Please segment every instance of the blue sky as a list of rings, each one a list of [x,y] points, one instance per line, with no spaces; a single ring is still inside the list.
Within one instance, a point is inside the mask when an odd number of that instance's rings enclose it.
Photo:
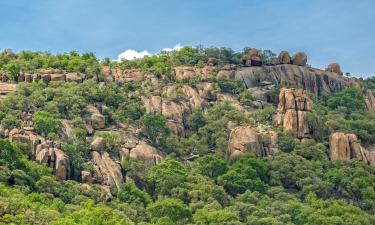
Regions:
[[[126,49],[145,50],[155,53],[166,47],[172,47],[178,44],[186,45],[223,46],[239,50],[246,46],[268,49],[276,52],[287,50],[291,53],[304,50],[309,56],[309,64],[315,67],[324,68],[331,62],[339,62],[343,70],[357,76],[375,75],[375,0],[282,0],[172,0],[105,0],[0,0],[0,49],[51,51],[52,53],[74,50],[81,52],[95,52],[100,59],[107,56],[114,59]]]

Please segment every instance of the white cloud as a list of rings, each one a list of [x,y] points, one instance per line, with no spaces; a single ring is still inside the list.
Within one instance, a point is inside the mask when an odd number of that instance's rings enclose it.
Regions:
[[[138,52],[138,51],[131,49],[129,49],[123,52],[118,55],[118,59],[116,60],[121,61],[122,59],[131,60],[137,59],[139,58],[143,58],[143,57],[151,55],[148,51],[145,50],[143,51]]]
[[[123,52],[118,55],[118,59],[114,61],[120,61],[124,59],[128,60],[132,60],[145,57],[146,56],[150,56],[154,54],[152,54],[146,50],[137,52],[139,51],[137,51],[132,49],[127,49],[127,50]],[[177,44],[172,48],[163,48],[162,51],[170,52],[173,51],[178,51],[183,47],[181,44]]]
[[[170,52],[175,50],[178,51],[183,47],[181,44],[178,44],[176,45],[172,48],[163,48],[162,51],[165,51]]]

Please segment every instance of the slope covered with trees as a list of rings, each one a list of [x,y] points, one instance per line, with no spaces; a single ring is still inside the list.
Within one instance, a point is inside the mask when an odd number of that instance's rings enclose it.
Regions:
[[[326,71],[310,68],[299,53],[292,57],[284,51],[278,57],[269,50],[259,51],[247,48],[242,52],[236,52],[228,48],[183,47],[180,51],[166,52],[136,60],[114,62],[107,59],[100,61],[92,53],[80,54],[74,52],[57,55],[46,53],[25,51],[16,54],[8,50],[0,53],[0,77],[4,86],[16,84],[17,90],[0,99],[0,224],[202,224],[218,225],[251,224],[257,225],[270,224],[375,224],[375,114],[372,110],[374,79],[362,80],[344,77],[340,71],[330,69]],[[335,147],[334,133],[348,137],[347,146],[341,143]],[[317,87],[307,82],[311,70],[320,82]],[[319,76],[326,77],[330,86],[326,86]],[[68,79],[73,72],[82,79]],[[272,70],[283,76],[272,78]],[[304,78],[300,79],[294,75],[302,72]]]

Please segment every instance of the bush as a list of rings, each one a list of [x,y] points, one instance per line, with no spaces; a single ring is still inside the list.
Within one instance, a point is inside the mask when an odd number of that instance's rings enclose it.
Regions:
[[[33,119],[34,127],[36,131],[40,134],[42,134],[47,137],[50,133],[59,134],[61,130],[61,124],[59,120],[53,115],[48,112],[44,111],[39,111],[35,113],[34,112]]]

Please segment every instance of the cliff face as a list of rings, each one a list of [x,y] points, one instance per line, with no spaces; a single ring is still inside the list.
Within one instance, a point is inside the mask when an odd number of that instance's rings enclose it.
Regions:
[[[296,137],[300,139],[305,138],[311,138],[311,131],[308,125],[304,119],[306,112],[311,111],[313,107],[313,102],[309,97],[307,91],[300,89],[294,89],[282,88],[280,91],[278,108],[277,110],[277,114],[275,117],[275,123],[278,125],[282,125],[285,131],[290,131]]]
[[[274,118],[275,125],[281,125],[285,131],[290,131],[294,137],[299,139],[310,138],[312,132],[305,120],[305,114],[313,109],[313,103],[308,94],[322,95],[324,93],[332,93],[349,86],[356,87],[365,94],[367,111],[375,111],[375,98],[371,92],[366,90],[354,79],[343,76],[340,66],[336,64],[330,64],[326,70],[307,67],[307,56],[303,53],[298,53],[293,56],[284,51],[274,60],[265,65],[262,64],[260,51],[252,49],[243,59],[243,65],[226,65],[218,68],[214,60],[210,60],[209,64],[201,68],[189,66],[180,66],[172,68],[169,75],[174,76],[176,82],[171,83],[161,79],[151,72],[138,69],[122,69],[103,66],[101,71],[105,79],[99,85],[106,85],[110,83],[122,84],[130,82],[139,82],[143,88],[150,87],[158,90],[146,91],[139,96],[147,113],[154,113],[161,114],[167,119],[167,123],[173,134],[179,137],[188,136],[187,117],[194,108],[205,112],[218,101],[227,101],[236,109],[240,111],[250,111],[268,104],[262,88],[272,88],[277,85],[284,86],[298,86],[302,88],[282,88],[279,95],[277,113]],[[105,139],[95,136],[97,131],[112,131],[113,127],[108,126],[108,118],[101,104],[95,105],[87,105],[83,117],[88,132],[91,149],[89,162],[93,167],[93,171],[82,171],[82,182],[87,184],[98,183],[112,190],[119,188],[127,178],[121,166],[120,162],[128,157],[138,159],[148,168],[157,164],[165,157],[159,150],[149,144],[138,135],[138,130],[134,129],[130,135],[122,137],[127,140],[121,141],[116,159],[106,151]],[[228,129],[228,157],[232,158],[249,153],[262,157],[272,156],[278,151],[277,140],[277,132],[270,130],[263,130],[257,127],[246,124],[236,124],[236,126]],[[33,159],[40,163],[46,164],[51,167],[59,180],[70,179],[70,159],[58,146],[35,133],[32,129],[16,129],[3,135],[14,141],[25,143]],[[332,160],[340,159],[342,160],[357,159],[370,164],[375,164],[374,151],[369,151],[360,145],[356,136],[352,134],[335,133],[330,136],[330,155]],[[218,92],[217,84],[210,79],[215,75],[233,80],[241,80],[257,100],[251,103],[257,107],[249,107],[241,103],[236,95]],[[40,72],[40,73],[21,73],[16,81],[29,83],[38,81],[42,81],[47,85],[52,81],[75,82],[82,82],[87,77],[79,73],[56,73]],[[0,83],[0,97],[16,91],[16,84],[6,83]],[[63,120],[63,124],[66,138],[72,135],[71,121]],[[199,80],[193,84],[184,81],[189,79]],[[8,82],[3,76],[0,81]],[[144,176],[144,171],[140,171],[140,176]],[[28,122],[32,123],[30,113]],[[114,127],[119,130],[125,127]]]
[[[294,65],[286,64],[284,65],[280,65],[257,67],[248,67],[240,68],[234,71],[236,80],[237,79],[243,80],[247,87],[252,87],[264,84],[287,85],[300,85],[303,89],[315,94],[320,95],[325,92],[329,93],[341,90],[341,89],[350,85],[351,79],[342,76],[333,72],[323,71],[323,70]]]

